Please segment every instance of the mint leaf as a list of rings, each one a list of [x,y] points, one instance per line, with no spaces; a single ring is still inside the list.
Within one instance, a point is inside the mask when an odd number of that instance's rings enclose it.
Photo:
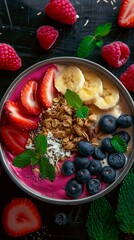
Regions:
[[[77,56],[81,58],[85,58],[92,54],[92,53],[94,49],[96,44],[96,40],[95,40],[94,36],[93,36],[87,35],[89,36],[84,37],[77,50]]]
[[[12,164],[16,167],[22,168],[27,166],[27,165],[31,164],[31,160],[29,159],[34,158],[36,158],[36,154],[34,150],[30,149],[27,149],[27,150],[14,158]]]
[[[95,35],[99,34],[103,37],[109,34],[111,30],[112,26],[112,23],[108,22],[107,23],[100,25],[97,27],[96,28],[94,32],[94,36]]]
[[[96,46],[101,47],[103,46],[103,40],[102,39],[97,41],[96,42]]]
[[[132,169],[127,175],[123,181],[123,183],[120,189],[116,214],[116,217],[119,222],[119,226],[121,230],[125,233],[132,234],[134,234],[134,169]]]
[[[90,238],[90,240],[118,240],[118,228],[114,214],[114,213],[110,205],[106,199],[105,198],[101,198],[97,200],[96,200],[91,203],[90,212],[89,210],[88,218],[86,224],[88,234]]]
[[[72,107],[76,109],[80,108],[82,105],[83,104],[81,99],[80,98],[78,94],[68,89],[67,89],[65,94],[65,98],[68,104]]]
[[[82,118],[87,118],[88,117],[89,109],[87,106],[84,106],[80,107],[78,110],[77,108],[76,115],[77,117]]]
[[[46,153],[47,147],[47,141],[46,136],[45,136],[42,134],[41,134],[37,136],[35,140],[35,149],[37,152],[38,153],[41,155],[44,155]]]
[[[127,149],[127,145],[125,141],[124,142],[124,138],[123,140],[119,135],[114,135],[111,141],[111,143],[115,150],[121,153],[125,153]]]
[[[36,158],[31,157],[33,158],[30,158],[31,165],[33,166],[37,164],[39,160],[39,158],[35,157]]]
[[[54,181],[55,177],[55,170],[53,165],[51,164],[50,163],[48,158],[44,157],[43,157],[39,160],[38,164],[40,169],[40,174],[42,178],[47,178],[51,181]]]

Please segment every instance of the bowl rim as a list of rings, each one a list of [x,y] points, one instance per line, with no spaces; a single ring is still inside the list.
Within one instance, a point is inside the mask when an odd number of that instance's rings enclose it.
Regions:
[[[103,74],[113,81],[116,86],[118,87],[120,94],[124,93],[123,94],[126,100],[130,110],[133,116],[134,114],[134,104],[133,100],[131,96],[127,90],[117,77],[108,70],[102,66],[95,62],[85,59],[74,57],[63,56],[61,57],[55,57],[44,60],[41,61],[36,63],[29,67],[16,77],[10,85],[3,96],[0,105],[0,123],[4,104],[10,95],[12,91],[26,75],[39,68],[43,66],[43,65],[55,63],[56,64],[69,64],[71,63],[75,65],[82,65],[89,68],[90,67],[94,71],[96,71],[102,74]],[[6,160],[6,156],[3,149],[2,150],[2,145],[0,141],[0,155],[2,164],[4,168],[8,175],[15,184],[22,190],[33,197],[42,201],[54,204],[67,205],[74,205],[87,203],[91,201],[95,200],[111,192],[124,178],[130,169],[133,163],[134,155],[134,147],[132,150],[129,160],[122,171],[118,178],[111,184],[103,190],[97,194],[88,196],[89,197],[74,199],[60,199],[48,197],[38,192],[22,182],[19,179],[12,170],[9,164]],[[133,128],[133,133],[134,131],[134,126]]]

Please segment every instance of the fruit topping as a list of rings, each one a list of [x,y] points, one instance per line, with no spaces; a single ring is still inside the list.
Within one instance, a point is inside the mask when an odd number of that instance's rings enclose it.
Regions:
[[[30,81],[27,82],[23,87],[20,94],[21,101],[22,105],[26,111],[30,114],[35,115],[39,115],[41,112],[41,107],[39,105],[37,97],[37,93],[38,83],[35,81],[30,80]]]
[[[54,27],[46,25],[45,25],[43,26],[41,26],[37,31],[37,38],[41,47],[45,50],[46,50],[50,49],[55,42],[59,35],[58,29],[57,31]]]
[[[9,70],[13,71],[18,70],[21,66],[22,65],[20,57],[18,55],[13,47],[5,43],[0,43],[0,69]]]
[[[72,175],[75,171],[75,166],[73,162],[68,160],[64,162],[62,166],[62,174],[68,176]]]
[[[41,102],[45,108],[52,108],[53,99],[56,95],[56,90],[54,86],[54,81],[56,69],[55,67],[49,67],[46,72],[41,82],[39,89],[39,93]]]
[[[78,183],[78,181],[74,179],[70,179],[72,180],[68,181],[65,187],[65,192],[66,190],[67,195],[73,198],[77,198],[82,194],[83,190],[82,184]]]
[[[118,24],[122,27],[130,28],[134,27],[134,11],[133,13],[134,5],[134,0],[123,0],[120,8],[118,19]]]
[[[59,226],[61,226],[66,225],[68,218],[67,220],[67,216],[66,213],[62,212],[58,212],[60,213],[56,213],[55,216],[54,223]]]
[[[123,167],[125,165],[126,159],[125,155],[122,153],[114,152],[116,153],[112,153],[108,155],[107,160],[109,165],[115,169],[119,169]]]
[[[91,194],[96,194],[100,192],[101,188],[101,183],[99,179],[95,179],[94,178],[90,179],[87,183],[87,191]]]
[[[106,115],[102,116],[99,120],[99,126],[100,130],[104,133],[111,133],[115,132],[116,128],[117,128],[117,124],[116,119],[114,116],[110,115]]]
[[[119,116],[117,119],[117,123],[118,127],[123,128],[127,128],[133,125],[134,121],[133,117],[127,114],[126,114]]]
[[[36,121],[31,118],[30,118],[26,115],[22,113],[21,109],[19,108],[19,104],[18,102],[14,102],[9,100],[7,100],[4,107],[9,120],[13,125],[20,129],[25,131],[29,131],[32,130],[37,129],[38,125]]]
[[[12,125],[6,125],[1,127],[1,137],[4,142],[7,146],[10,151],[14,154],[17,155],[25,151],[25,146],[26,146],[29,135],[30,134],[17,130],[19,129],[15,129]]]
[[[75,8],[73,6],[69,0],[51,0],[45,7],[45,11],[47,15],[51,18],[60,22],[63,23],[71,25],[75,23],[77,19],[76,14]]]
[[[81,183],[87,183],[85,182],[89,181],[90,177],[90,172],[86,169],[81,169],[77,171],[76,176],[76,180]]]
[[[133,92],[134,92],[134,64],[133,64],[131,65],[130,65],[124,73],[120,76],[120,80],[125,87],[126,87],[128,91]]]
[[[93,158],[97,160],[103,160],[106,156],[105,152],[104,151],[104,150],[99,147],[95,147],[93,155]]]
[[[91,156],[94,152],[94,147],[91,143],[83,141],[80,141],[77,146],[78,152],[83,156],[88,157],[86,156]]]
[[[37,231],[41,226],[41,218],[40,213],[39,213],[37,208],[34,203],[30,200],[26,198],[14,198],[8,203],[4,209],[2,217],[2,221],[3,227],[6,233],[12,237],[20,237],[33,232]]]
[[[88,157],[81,157],[77,156],[74,161],[75,165],[77,169],[83,169],[88,167],[90,163],[90,161]]]
[[[67,89],[68,89],[72,91],[77,92],[82,89],[82,88],[84,84],[85,80],[84,76],[82,72],[78,67],[74,66],[70,66],[62,67],[62,69],[59,65],[59,72],[57,72],[54,82],[55,86],[58,91],[64,95]]]
[[[115,151],[115,150],[111,143],[112,138],[107,137],[109,138],[104,138],[101,142],[101,147],[106,151],[110,153]]]
[[[102,168],[102,165],[100,161],[96,160],[91,160],[91,162],[88,168],[88,169],[92,175],[98,175],[100,172]]]
[[[128,133],[129,132],[123,131],[118,131],[120,132],[116,132],[113,136],[117,135],[121,138],[126,142],[127,145],[130,140],[130,137]]]
[[[108,44],[104,46],[103,47],[101,53],[104,60],[111,66],[115,68],[119,68],[120,67],[126,63],[128,59],[130,54],[130,50],[128,46],[125,43],[118,41],[116,42],[115,42]]]
[[[115,181],[116,175],[116,171],[114,170],[115,169],[110,166],[104,166],[101,171],[100,173],[102,181],[106,182],[107,183],[111,183]]]

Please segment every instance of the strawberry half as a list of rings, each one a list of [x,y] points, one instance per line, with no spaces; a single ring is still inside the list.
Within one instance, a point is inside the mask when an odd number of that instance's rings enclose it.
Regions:
[[[124,27],[129,28],[134,27],[134,0],[123,0],[121,6],[119,13],[118,20],[118,24],[122,27]]]
[[[29,233],[31,233],[38,230],[40,228],[41,224],[41,217],[36,206],[35,205],[32,201],[26,198],[15,198],[9,202],[6,206],[3,211],[2,217],[2,221],[3,227],[6,233],[11,236],[14,237],[18,237],[23,236]]]
[[[13,128],[13,126],[11,125],[6,125],[1,127],[1,137],[4,142],[7,146],[10,151],[14,154],[16,155],[20,154],[25,151],[25,146],[26,146],[29,135],[30,134],[21,131],[21,132],[17,129]]]
[[[21,91],[21,101],[22,105],[26,111],[30,114],[35,115],[39,115],[41,112],[41,107],[39,105],[37,98],[37,91],[38,83],[35,81],[30,80],[30,81],[27,82],[24,86]]]
[[[5,113],[6,113],[8,117],[10,122],[17,127],[22,130],[27,131],[28,131],[36,129],[38,125],[36,121],[28,116],[22,113],[22,112],[19,107],[19,103],[18,102],[14,102],[9,100],[7,100],[4,107],[5,111]]]
[[[48,108],[52,108],[52,105],[53,99],[56,95],[57,91],[54,85],[54,81],[56,69],[55,67],[51,67],[49,68],[48,68],[41,82],[39,90],[40,98],[41,101],[44,107]]]

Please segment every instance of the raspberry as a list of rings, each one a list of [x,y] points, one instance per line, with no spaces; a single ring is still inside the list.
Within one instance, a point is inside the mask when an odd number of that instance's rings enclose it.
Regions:
[[[125,64],[129,57],[130,51],[129,47],[124,43],[119,41],[115,41],[117,42],[114,42],[110,44],[106,45],[102,48],[102,52],[101,53],[104,60],[111,66],[115,68],[118,68]]]
[[[43,26],[41,26],[37,31],[37,38],[41,47],[46,50],[50,48],[51,48],[51,47],[54,43],[59,35],[58,29],[57,31],[54,27],[46,25],[45,25]]]
[[[129,91],[134,92],[134,64],[130,65],[127,69],[126,72],[125,72],[120,76],[120,80],[127,89]]]
[[[13,71],[18,70],[21,66],[22,65],[21,60],[17,54],[14,48],[8,44],[4,43],[0,43],[0,69],[9,70]]]
[[[45,7],[45,11],[47,15],[53,19],[66,24],[70,24],[71,25],[75,23],[77,19],[76,14],[75,8],[73,6],[69,0],[50,0],[50,4],[49,2]]]

